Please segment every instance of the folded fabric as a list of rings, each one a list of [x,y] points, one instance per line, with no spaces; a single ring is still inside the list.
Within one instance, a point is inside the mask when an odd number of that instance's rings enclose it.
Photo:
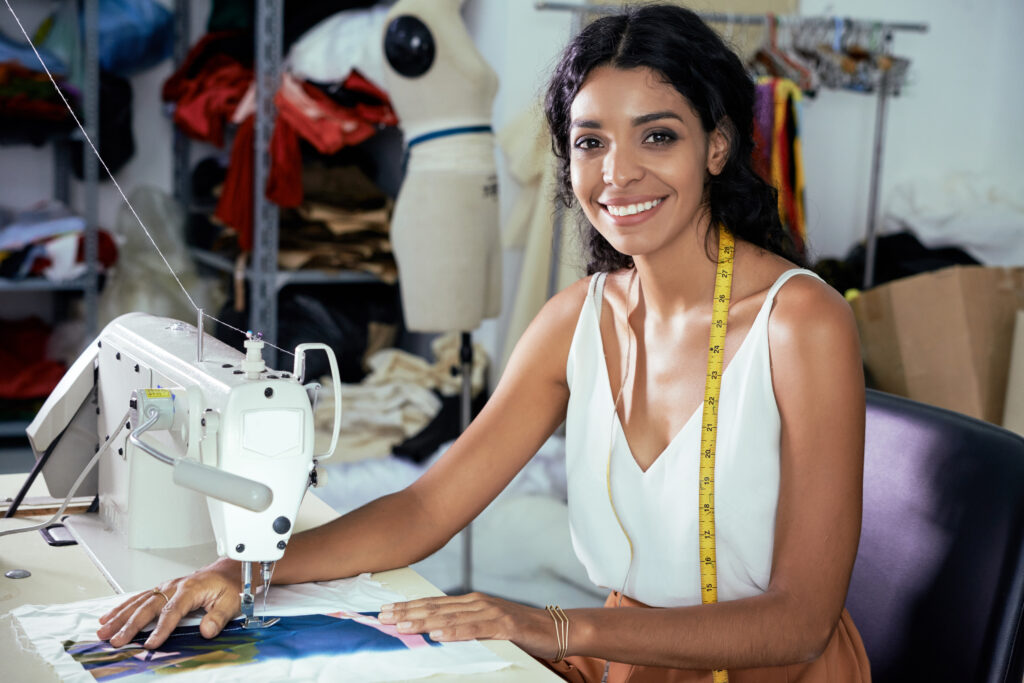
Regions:
[[[51,330],[41,319],[34,318],[4,321],[4,334],[0,336],[0,399],[24,399],[41,398],[47,396],[61,379],[66,368],[61,362],[47,358],[45,354]]]
[[[0,62],[0,139],[15,143],[28,141],[33,144],[41,144],[54,135],[70,131],[74,124],[71,116],[46,74],[38,70],[29,69],[14,61]],[[58,76],[56,80],[58,85],[72,103],[77,102],[77,91],[70,87]]]
[[[29,45],[17,42],[0,32],[0,62],[16,62],[25,68],[38,72],[42,71],[38,58]],[[37,47],[39,55],[48,70],[56,76],[65,76],[68,71],[68,65],[56,55],[47,49]]]
[[[436,394],[452,397],[461,391],[461,375],[451,373],[453,367],[457,367],[460,344],[458,334],[448,334],[433,341],[432,350],[436,359],[434,363],[400,349],[385,349],[371,355],[366,361],[371,371],[360,384],[342,385],[343,417],[342,434],[336,454],[339,460],[350,461],[390,455],[392,447],[419,432],[440,412],[442,403]],[[333,424],[333,394],[330,377],[324,377],[320,382],[326,387],[316,408],[314,418],[321,442]],[[473,395],[479,394],[484,387],[488,356],[481,345],[474,343],[473,366],[471,380]]]
[[[286,73],[282,77],[281,86],[275,97],[278,114],[270,145],[271,169],[265,190],[267,199],[283,207],[297,207],[302,201],[302,159],[298,139],[302,138],[322,154],[334,154],[344,147],[361,143],[377,132],[381,126],[397,125],[397,118],[384,93],[358,73],[353,73],[345,83],[362,93],[381,97],[379,105],[360,104],[355,107],[343,107],[312,85],[303,83]],[[244,251],[252,248],[252,134],[255,98],[250,92],[239,98],[238,105],[231,116],[233,121],[243,121],[235,139],[224,188],[216,212],[217,217],[237,232],[240,246]]]
[[[316,160],[311,160],[304,163],[302,169],[302,185],[304,198],[307,202],[350,210],[369,209],[383,206],[389,197],[371,180],[360,166],[355,164],[332,165]]]

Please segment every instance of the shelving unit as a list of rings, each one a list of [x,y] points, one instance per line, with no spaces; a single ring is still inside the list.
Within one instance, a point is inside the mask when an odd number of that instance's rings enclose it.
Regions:
[[[86,273],[81,277],[67,281],[52,281],[37,277],[20,280],[0,279],[0,292],[52,292],[55,297],[64,292],[80,292],[84,300],[84,316],[87,341],[98,334],[98,307],[99,285],[98,260],[98,196],[99,162],[87,147],[83,156],[84,175],[82,192],[84,196],[82,215],[85,221],[84,246]],[[82,105],[81,119],[87,133],[95,145],[99,147],[99,59],[98,0],[84,0],[83,17],[84,23]],[[53,197],[70,206],[71,177],[70,144],[75,140],[82,140],[81,133],[76,130],[72,134],[56,136],[50,140],[54,153]],[[20,420],[0,420],[0,437],[14,437],[23,435],[28,422]]]
[[[278,269],[279,220],[278,207],[266,199],[264,192],[258,190],[253,193],[253,247],[245,277],[249,285],[247,301],[249,329],[263,333],[264,337],[275,344],[278,338],[278,295],[285,286],[299,284],[335,284],[380,282],[373,274],[356,271],[328,272],[313,270],[285,271]],[[281,77],[283,33],[283,4],[277,0],[257,0],[254,33],[256,100],[255,141],[253,178],[256,189],[265,187],[270,173],[270,142],[276,118],[276,108],[273,101]],[[195,208],[191,200],[191,157],[190,142],[184,134],[175,129],[174,150],[175,195],[183,206]],[[176,24],[175,59],[179,65],[187,53],[190,40],[188,28],[190,24],[189,3],[185,0],[175,0]],[[190,251],[197,262],[224,273],[234,273],[236,267],[229,259],[209,251],[194,248]],[[268,346],[263,353],[271,367],[277,363],[276,350]]]
[[[85,258],[87,270],[82,277],[66,282],[56,282],[38,278],[19,280],[0,279],[0,291],[82,291],[84,296],[84,313],[87,337],[91,339],[98,331],[98,198],[97,194],[99,163],[88,148],[83,156],[84,178],[84,209],[82,214],[85,221]],[[82,121],[87,133],[98,148],[99,144],[99,69],[98,0],[85,0],[84,7],[83,76]],[[56,136],[49,142],[53,146],[54,162],[53,197],[70,206],[70,180],[71,176],[70,143],[74,140],[81,140],[81,134],[76,130],[69,136]]]

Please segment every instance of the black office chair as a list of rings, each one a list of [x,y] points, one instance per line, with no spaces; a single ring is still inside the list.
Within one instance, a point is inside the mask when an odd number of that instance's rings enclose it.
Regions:
[[[846,604],[864,640],[875,683],[929,681],[1021,683],[1024,673],[1024,438],[986,422],[891,395],[869,390],[867,400],[863,522],[860,543]]]

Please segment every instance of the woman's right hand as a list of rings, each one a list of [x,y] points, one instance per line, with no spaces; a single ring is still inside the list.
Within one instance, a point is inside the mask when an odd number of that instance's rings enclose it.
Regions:
[[[108,640],[113,647],[121,647],[130,641],[156,617],[158,623],[142,646],[152,650],[163,643],[178,624],[188,613],[201,607],[207,611],[200,624],[200,633],[206,638],[214,638],[231,619],[240,613],[240,573],[237,562],[222,559],[188,576],[172,580],[159,586],[157,590],[147,591],[134,596],[100,617],[97,635],[101,640]]]

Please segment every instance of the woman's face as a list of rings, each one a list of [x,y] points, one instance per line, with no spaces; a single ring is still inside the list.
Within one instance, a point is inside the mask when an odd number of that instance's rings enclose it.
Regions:
[[[622,69],[605,66],[591,71],[570,107],[570,173],[573,190],[590,222],[615,249],[630,256],[642,256],[655,253],[668,245],[679,244],[682,236],[693,231],[700,220],[706,172],[718,173],[724,164],[728,144],[718,131],[708,137],[687,99],[650,68]]]

